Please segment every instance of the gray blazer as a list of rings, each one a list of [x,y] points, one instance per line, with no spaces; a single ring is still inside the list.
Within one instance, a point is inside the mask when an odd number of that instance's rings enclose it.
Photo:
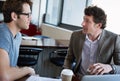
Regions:
[[[98,47],[97,52],[97,62],[95,63],[99,63],[110,64],[111,62],[113,56],[113,60],[114,64],[113,67],[115,68],[115,72],[116,74],[120,74],[120,36],[109,31],[105,30],[103,30],[100,38]],[[68,50],[68,54],[66,56],[63,67],[66,68],[70,68],[71,70],[72,66],[72,63],[75,58],[76,64],[76,65],[74,69],[74,72],[77,72],[78,70],[81,59],[82,48],[83,48],[84,43],[86,35],[81,32],[83,31],[79,30],[74,32],[73,32],[71,36],[70,42]]]

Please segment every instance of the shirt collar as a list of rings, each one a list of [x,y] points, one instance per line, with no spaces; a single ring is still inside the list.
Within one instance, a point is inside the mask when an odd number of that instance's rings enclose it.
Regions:
[[[91,41],[88,36],[86,33],[86,40],[87,40]],[[98,41],[100,39],[101,35],[101,33],[96,40],[94,41]]]

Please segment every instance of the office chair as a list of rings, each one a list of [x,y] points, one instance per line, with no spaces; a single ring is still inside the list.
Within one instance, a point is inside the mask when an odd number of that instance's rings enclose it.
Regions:
[[[63,69],[63,66],[66,54],[67,54],[67,49],[59,49],[54,51],[53,51],[49,54],[49,58],[50,62],[56,66],[61,67],[59,68]],[[52,77],[55,78],[60,78],[60,73],[59,75]],[[72,65],[72,68],[74,68],[75,64],[74,62]]]
[[[64,63],[65,57],[67,53],[67,49],[61,49],[53,51],[52,51],[49,55],[50,62],[56,65],[57,66],[58,66],[62,67]],[[73,70],[76,64],[75,61],[73,61],[72,68]]]
[[[57,66],[61,66],[62,67],[63,66],[65,57],[67,53],[67,49],[59,49],[61,50],[56,50],[51,52],[49,55],[50,62],[56,65]]]
[[[18,61],[17,65],[20,66],[31,66],[36,65],[39,57],[39,53],[43,50],[39,48],[29,47],[20,47],[19,58],[18,56]]]

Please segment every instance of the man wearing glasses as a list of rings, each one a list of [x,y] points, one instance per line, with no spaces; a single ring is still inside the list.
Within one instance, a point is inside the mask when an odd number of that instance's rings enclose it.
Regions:
[[[32,2],[29,0],[6,0],[5,5],[4,3],[3,10],[4,21],[1,25],[0,23],[0,81],[13,81],[22,77],[26,75],[30,75],[35,74],[35,72],[33,68],[29,67],[18,67],[17,64],[18,56],[19,52],[19,48],[21,41],[21,35],[19,31],[22,29],[28,29],[29,27],[29,26],[31,19],[31,11],[30,6],[31,8]]]

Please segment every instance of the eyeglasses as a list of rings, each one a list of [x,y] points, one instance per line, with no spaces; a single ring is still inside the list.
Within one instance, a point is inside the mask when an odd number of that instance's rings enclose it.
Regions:
[[[25,15],[29,18],[31,15],[31,13],[20,13],[18,14]]]

